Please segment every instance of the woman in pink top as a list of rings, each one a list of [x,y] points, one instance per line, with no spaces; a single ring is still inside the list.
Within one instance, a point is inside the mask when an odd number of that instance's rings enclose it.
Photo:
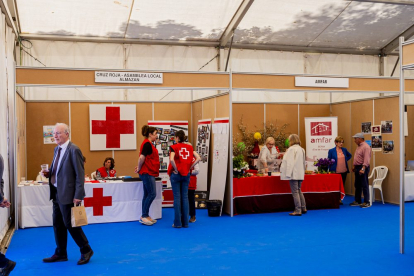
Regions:
[[[335,163],[329,166],[329,170],[341,174],[343,182],[344,187],[345,189],[345,183],[347,175],[349,172],[348,164],[347,162],[351,159],[352,155],[348,152],[346,148],[343,148],[344,139],[340,136],[336,137],[335,142],[336,147],[333,148],[329,150],[328,155],[328,159],[332,159],[335,160]],[[342,205],[342,200],[341,203]]]

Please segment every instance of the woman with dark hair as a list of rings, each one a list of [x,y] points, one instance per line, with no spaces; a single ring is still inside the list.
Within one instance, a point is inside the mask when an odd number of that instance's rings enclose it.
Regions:
[[[97,178],[114,177],[116,177],[116,170],[114,170],[115,162],[113,158],[111,157],[107,157],[104,162],[103,165],[103,167],[97,169],[96,174]]]
[[[200,157],[190,144],[185,144],[186,138],[184,131],[180,130],[175,133],[175,144],[170,147],[170,163],[168,169],[168,174],[170,177],[174,199],[174,210],[175,214],[173,227],[175,228],[188,227],[189,219],[188,221],[189,213],[188,190],[190,179],[190,172],[196,164],[200,161]],[[193,163],[193,156],[195,157],[195,161]]]
[[[157,137],[157,130],[155,127],[144,125],[142,128],[142,134],[145,138],[141,145],[140,150],[140,155],[138,161],[138,166],[135,167],[135,173],[139,173],[140,178],[143,182],[144,194],[142,202],[142,214],[140,222],[145,225],[150,226],[156,223],[157,221],[149,216],[149,210],[152,203],[156,196],[156,188],[155,177],[159,177],[159,169],[160,165],[158,152],[156,148],[153,144]]]

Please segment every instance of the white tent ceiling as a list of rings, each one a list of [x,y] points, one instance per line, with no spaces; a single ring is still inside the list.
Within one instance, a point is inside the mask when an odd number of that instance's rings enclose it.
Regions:
[[[195,44],[208,46],[219,46],[227,32],[235,25],[234,47],[245,48],[323,51],[329,49],[333,52],[378,53],[392,41],[407,30],[410,38],[414,33],[414,0],[390,0],[385,3],[374,2],[334,0],[239,0],[179,0],[173,1],[159,0],[8,0],[12,13],[18,17],[16,21],[22,37],[41,39],[97,41],[124,41],[128,43],[181,43],[185,45]],[[389,2],[401,2],[396,5]],[[244,9],[244,13],[240,13],[240,9]]]

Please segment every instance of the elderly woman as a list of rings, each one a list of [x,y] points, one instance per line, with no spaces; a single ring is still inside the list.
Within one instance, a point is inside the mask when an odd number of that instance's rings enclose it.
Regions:
[[[259,173],[267,173],[272,170],[269,168],[273,165],[278,154],[278,152],[275,146],[275,141],[273,137],[268,137],[266,140],[265,146],[263,146],[260,152],[257,165]]]
[[[304,179],[305,171],[305,150],[300,146],[301,144],[298,134],[293,134],[288,137],[289,143],[289,147],[284,156],[281,167],[281,180],[289,180],[291,190],[294,201],[295,207],[295,211],[288,215],[295,216],[300,216],[307,213],[306,202],[303,194],[301,191],[301,185]]]
[[[99,178],[112,177],[116,177],[116,170],[114,170],[115,164],[115,162],[113,158],[111,157],[107,157],[104,162],[103,165],[103,167],[97,169],[96,174],[98,179]]]
[[[352,157],[351,153],[348,152],[346,148],[343,147],[344,140],[343,137],[339,136],[335,138],[335,143],[336,147],[333,148],[328,151],[328,159],[333,160],[335,160],[335,163],[329,166],[329,170],[341,175],[344,187],[345,189],[345,184],[347,176],[349,172],[348,163],[347,163]],[[340,203],[342,204],[342,200]]]

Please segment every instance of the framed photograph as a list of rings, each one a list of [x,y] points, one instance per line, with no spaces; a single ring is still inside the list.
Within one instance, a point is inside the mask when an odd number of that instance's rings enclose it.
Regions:
[[[376,135],[378,136],[372,136],[371,142],[372,144],[372,150],[375,151],[381,151],[382,149],[382,136],[380,135]]]
[[[161,163],[161,170],[167,170],[167,164],[168,163],[165,162]]]
[[[163,132],[163,128],[157,128],[157,132],[158,134],[162,134]]]
[[[163,157],[168,157],[169,155],[169,151],[167,150],[163,150]]]
[[[170,129],[164,129],[163,135],[164,134],[168,134],[169,135],[171,131]]]
[[[209,154],[208,147],[206,147],[205,150],[205,154],[208,155]]]
[[[155,145],[160,145],[161,143],[160,139],[158,137],[155,142],[157,144]]]
[[[175,141],[175,137],[173,136],[169,136],[169,141]]]
[[[394,141],[392,140],[384,140],[383,143],[383,149],[382,149],[384,154],[393,154],[394,152]]]
[[[161,145],[161,150],[168,150],[168,143],[166,142],[162,142]]]
[[[170,131],[170,135],[172,136],[176,136],[175,135],[176,130],[175,129],[171,129]]]
[[[361,122],[362,133],[367,134],[371,134],[371,122],[363,122],[362,124]]]
[[[162,141],[167,141],[167,135],[159,135],[159,140]]]
[[[201,154],[204,155],[205,153],[205,148],[202,148],[201,150]]]
[[[384,134],[392,134],[392,123],[393,125],[392,121],[381,121],[381,133]]]
[[[371,134],[374,135],[381,135],[381,126],[379,125],[375,125],[371,127]]]

